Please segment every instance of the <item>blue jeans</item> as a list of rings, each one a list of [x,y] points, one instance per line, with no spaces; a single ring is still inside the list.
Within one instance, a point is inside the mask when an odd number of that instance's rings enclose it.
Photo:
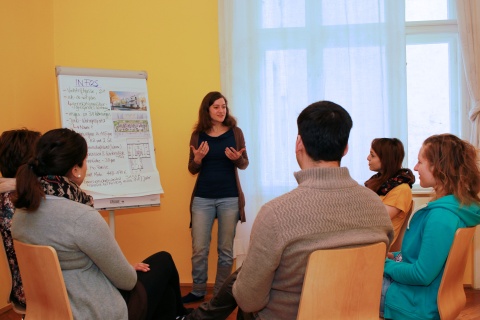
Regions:
[[[206,285],[208,277],[208,258],[210,246],[212,229],[215,218],[218,218],[218,241],[217,250],[218,254],[217,271],[217,277],[216,282],[221,281],[215,286],[220,286],[226,278],[230,275],[233,262],[233,243],[236,231],[236,226],[239,219],[238,197],[211,199],[194,197],[192,205],[192,245],[193,249],[192,260],[192,268],[193,288],[192,293],[198,296],[204,296],[206,293]],[[219,276],[219,270],[223,270],[224,276]]]
[[[384,314],[385,298],[387,291],[389,287],[392,282],[392,280],[389,276],[384,274],[383,278],[381,295],[380,306],[380,315],[383,319]]]

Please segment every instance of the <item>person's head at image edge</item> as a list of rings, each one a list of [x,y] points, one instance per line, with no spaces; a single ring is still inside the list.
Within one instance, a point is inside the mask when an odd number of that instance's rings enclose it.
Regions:
[[[223,125],[227,127],[234,127],[238,124],[236,120],[231,114],[228,105],[228,101],[226,97],[221,93],[217,91],[214,91],[207,93],[200,104],[198,121],[197,122],[194,129],[195,132],[207,132],[215,125]]]
[[[86,140],[79,133],[67,128],[60,128],[48,131],[40,138],[37,144],[34,155],[28,162],[20,167],[17,174],[17,199],[14,205],[18,208],[24,208],[28,211],[35,211],[40,206],[41,200],[46,196],[37,178],[44,176],[62,176],[67,178],[78,186],[81,185],[85,177],[87,168],[86,159],[88,150]]]
[[[25,128],[21,129],[4,131],[0,136],[0,172],[3,178],[15,178],[18,169],[22,164],[26,163],[33,153],[36,144],[42,133],[36,131],[32,131]]]
[[[298,134],[296,144],[296,153],[297,161],[302,169],[322,165],[339,166],[342,158],[348,152],[348,142],[350,131],[353,125],[352,119],[349,114],[344,108],[337,104],[329,101],[320,101],[311,104],[303,110],[297,118]]]

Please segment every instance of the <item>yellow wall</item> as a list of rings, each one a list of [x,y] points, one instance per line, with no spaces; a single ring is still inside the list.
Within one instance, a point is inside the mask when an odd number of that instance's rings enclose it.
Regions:
[[[0,132],[21,127],[25,127],[43,132],[55,126],[57,122],[57,115],[55,101],[55,74],[52,69],[54,63],[53,46],[53,1],[6,1],[2,0],[0,15],[0,41],[1,45],[0,56],[0,95],[1,99]],[[1,256],[0,267],[0,309],[6,305],[9,291],[5,284],[7,274],[6,263]]]
[[[54,62],[53,47],[53,1],[2,1],[0,17],[0,41],[2,49],[0,51],[0,90],[1,102],[0,131],[26,126],[30,129],[44,131],[54,126],[56,122],[55,89],[55,74],[52,68]]]
[[[148,85],[152,124],[157,164],[165,194],[161,196],[161,207],[117,211],[115,220],[117,240],[130,262],[138,262],[154,252],[165,250],[171,253],[179,271],[181,282],[191,282],[191,241],[189,225],[189,201],[195,178],[187,170],[190,134],[196,118],[201,99],[208,91],[220,89],[217,1],[166,0],[128,1],[100,1],[94,0],[72,1],[59,0],[54,2],[54,33],[54,64],[62,66],[133,70],[146,70],[148,74]],[[209,282],[214,280],[215,263],[213,250]]]
[[[0,131],[24,127],[44,132],[60,125],[59,107],[56,89],[55,66],[63,66],[147,71],[152,124],[157,163],[165,193],[161,198],[161,207],[117,210],[115,219],[117,239],[129,262],[138,262],[152,253],[162,250],[170,251],[177,265],[182,283],[191,283],[191,241],[189,225],[189,201],[195,179],[187,170],[190,133],[196,120],[201,99],[209,90],[220,90],[217,0],[193,1],[189,0],[101,1],[92,0],[74,1],[69,0],[19,1],[1,0],[2,8],[0,15],[0,61],[2,68],[0,74],[0,94],[2,101],[0,120]],[[216,263],[216,250],[212,247],[210,259],[209,282],[213,282]],[[0,310],[4,305],[7,291],[0,283]],[[0,274],[5,274],[3,260],[0,264]]]

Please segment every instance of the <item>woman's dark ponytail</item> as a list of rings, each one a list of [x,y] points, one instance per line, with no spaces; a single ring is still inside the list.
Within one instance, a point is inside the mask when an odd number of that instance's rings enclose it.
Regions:
[[[44,198],[45,194],[38,179],[36,172],[38,169],[38,159],[34,158],[27,163],[19,167],[16,176],[16,197],[14,200],[14,206],[17,208],[24,208],[28,211],[35,211],[39,206],[41,202],[42,198]]]

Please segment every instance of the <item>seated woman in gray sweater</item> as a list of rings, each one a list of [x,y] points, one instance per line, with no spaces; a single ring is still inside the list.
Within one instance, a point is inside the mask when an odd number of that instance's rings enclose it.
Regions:
[[[17,173],[17,199],[14,203],[17,210],[12,223],[12,232],[13,238],[27,243],[52,246],[57,251],[74,318],[79,319],[179,319],[189,312],[184,307],[181,301],[178,273],[170,254],[163,252],[156,253],[145,260],[132,266],[126,259],[103,218],[93,207],[93,199],[79,188],[86,175],[87,143],[81,135],[72,130],[63,128],[51,130],[43,135],[38,142],[34,155],[28,163],[20,167]]]

